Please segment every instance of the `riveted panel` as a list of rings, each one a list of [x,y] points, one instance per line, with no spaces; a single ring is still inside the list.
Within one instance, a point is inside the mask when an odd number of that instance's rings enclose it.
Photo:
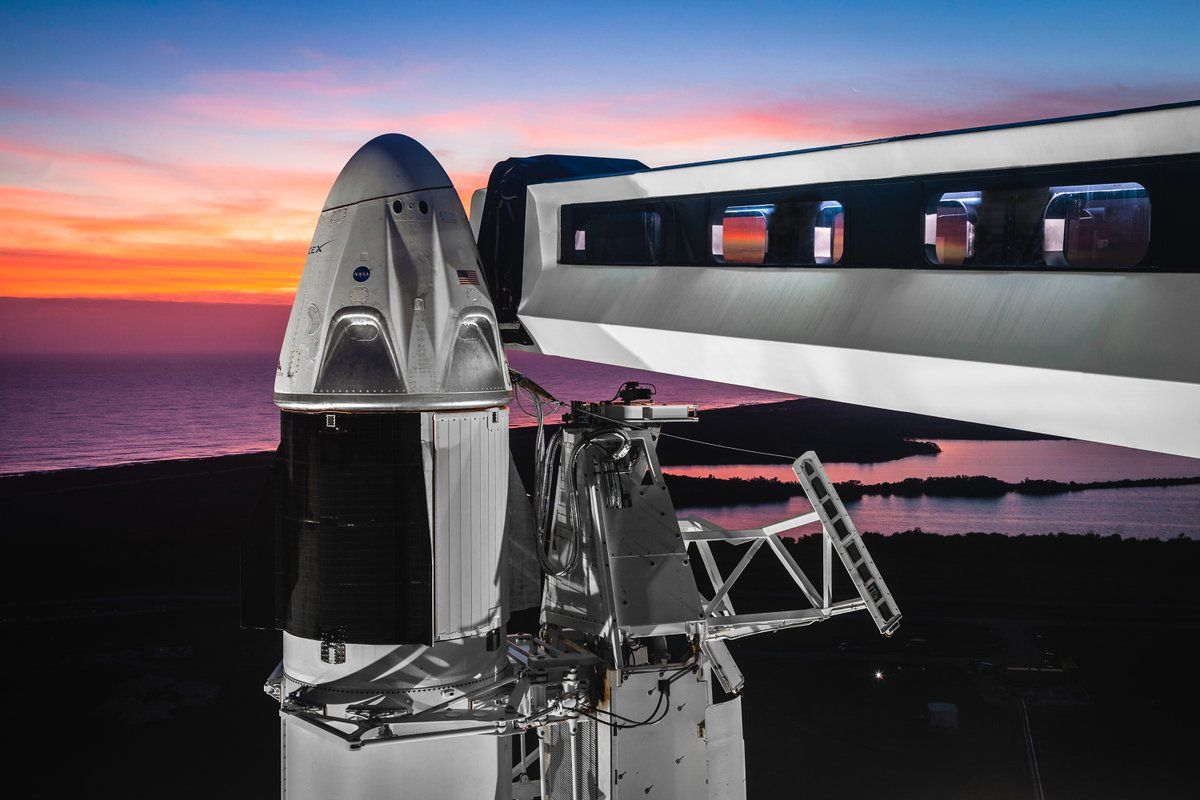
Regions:
[[[432,414],[432,453],[435,638],[440,640],[484,633],[502,625],[502,549],[508,488],[508,410],[501,407],[482,411]]]

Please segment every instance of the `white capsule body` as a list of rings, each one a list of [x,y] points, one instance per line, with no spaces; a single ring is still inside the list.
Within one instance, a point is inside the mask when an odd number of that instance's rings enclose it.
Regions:
[[[393,411],[483,407],[508,404],[511,389],[492,304],[483,282],[476,246],[458,195],[432,155],[410,138],[392,134],[376,138],[357,152],[340,175],[319,218],[281,350],[275,382],[275,402],[281,409],[298,411],[357,410]],[[392,184],[379,180],[380,172],[394,176]],[[419,168],[404,170],[402,164],[421,161]]]

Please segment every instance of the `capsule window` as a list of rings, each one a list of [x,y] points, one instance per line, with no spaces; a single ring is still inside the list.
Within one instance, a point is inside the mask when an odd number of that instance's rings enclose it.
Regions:
[[[1054,187],[1050,189],[1051,198],[1046,206],[1043,221],[1043,238],[1044,258],[1047,266],[1112,268],[1136,266],[1145,258],[1150,239],[1151,205],[1147,190],[1139,183],[1111,183]]]
[[[970,264],[975,255],[976,227],[982,196],[979,191],[945,193],[935,198],[927,205],[925,213],[925,248],[927,261],[934,264],[952,266]]]

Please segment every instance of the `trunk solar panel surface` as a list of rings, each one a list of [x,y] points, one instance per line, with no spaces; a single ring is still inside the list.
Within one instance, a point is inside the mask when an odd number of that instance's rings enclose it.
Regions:
[[[419,414],[310,414],[282,413],[283,467],[279,481],[279,504],[277,620],[280,628],[298,636],[373,644],[430,643],[432,630],[430,537],[422,462]]]

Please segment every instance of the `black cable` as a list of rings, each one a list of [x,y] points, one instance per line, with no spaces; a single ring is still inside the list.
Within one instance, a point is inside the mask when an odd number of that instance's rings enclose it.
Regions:
[[[664,706],[663,701],[667,694],[660,691],[658,701],[650,716],[646,720],[635,721],[609,711],[603,711],[595,708],[596,713],[603,713],[612,718],[624,721],[629,724],[622,724],[602,719],[581,708],[575,709],[581,714],[599,723],[618,729],[629,729],[654,725],[664,720],[669,712],[669,703]],[[661,708],[662,714],[658,715]]]
[[[582,709],[576,709],[580,713],[600,723],[619,729],[626,729],[654,725],[664,720],[669,712],[669,686],[686,674],[694,673],[698,665],[694,661],[685,665],[666,679],[667,690],[663,691],[660,686],[659,698],[654,709],[646,720],[636,721],[608,710],[600,709],[593,709],[597,714],[601,713],[629,724],[624,725],[604,720]],[[664,699],[668,701],[664,709],[663,704]],[[663,714],[657,715],[661,707]]]
[[[581,709],[576,709],[580,713],[604,724],[620,728],[632,728],[655,724],[663,719],[669,709],[669,704],[660,717],[659,712],[663,707],[664,694],[661,692],[654,708],[645,720],[634,720],[605,709],[594,708],[589,710]],[[598,718],[597,714],[605,714],[609,720]],[[613,722],[614,719],[628,724],[623,725],[618,722]]]
[[[630,724],[635,726],[645,724],[656,716],[661,708],[664,697],[663,693],[660,691],[658,700],[653,710],[646,720],[639,721],[628,718],[606,709],[594,709],[596,713],[601,713],[613,718]]]

